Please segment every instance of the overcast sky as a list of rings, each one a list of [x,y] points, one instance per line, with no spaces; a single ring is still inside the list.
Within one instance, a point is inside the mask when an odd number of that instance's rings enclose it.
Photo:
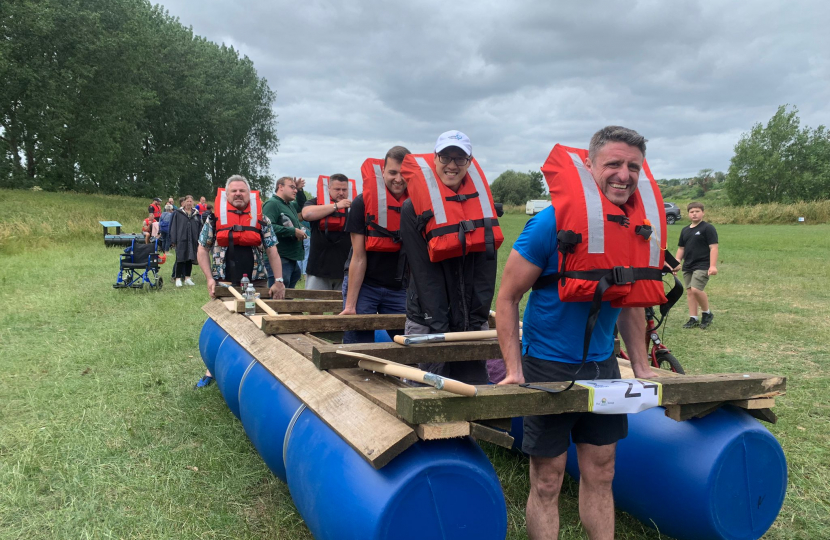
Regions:
[[[359,166],[367,157],[382,157],[391,145],[402,144],[417,153],[431,152],[439,133],[458,128],[471,137],[474,154],[491,182],[504,170],[538,170],[555,143],[586,148],[591,135],[603,125],[618,124],[635,129],[649,139],[647,159],[657,178],[687,177],[704,168],[727,171],[735,142],[757,122],[766,123],[782,103],[798,106],[803,126],[830,125],[830,3],[823,1],[685,1],[595,2],[525,1],[353,0],[348,2],[263,0],[164,0],[163,5],[186,26],[215,42],[232,45],[248,56],[275,92],[280,148],[271,161],[272,175],[313,177],[340,172],[359,179]]]

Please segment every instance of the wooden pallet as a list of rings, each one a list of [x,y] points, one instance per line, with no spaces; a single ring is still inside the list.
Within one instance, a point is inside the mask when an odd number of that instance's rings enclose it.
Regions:
[[[355,358],[337,354],[337,349],[359,352],[409,365],[421,363],[498,359],[501,355],[497,340],[445,343],[432,343],[407,347],[392,343],[344,344],[330,342],[347,330],[393,329],[403,325],[404,315],[319,316],[313,315],[245,316],[239,313],[240,303],[235,300],[211,301],[203,309],[267,369],[373,466],[380,468],[416,441],[470,436],[509,447],[514,442],[508,433],[511,417],[588,411],[587,389],[579,387],[557,394],[510,385],[506,386],[480,385],[478,397],[467,398],[429,387],[414,388],[395,378],[359,369]],[[662,384],[663,403],[667,416],[679,421],[708,414],[725,404],[741,407],[759,419],[774,421],[774,397],[785,393],[785,377],[755,373],[686,376],[666,372],[656,381]],[[289,290],[294,299],[268,302],[275,310],[295,302],[307,307],[309,302],[332,302],[331,298],[306,299],[300,290]],[[634,378],[627,360],[619,360],[622,378]],[[562,388],[564,383],[540,383],[553,388]]]

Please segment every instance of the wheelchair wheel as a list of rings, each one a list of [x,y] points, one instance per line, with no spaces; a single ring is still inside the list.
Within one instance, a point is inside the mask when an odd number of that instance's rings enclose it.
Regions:
[[[147,281],[144,281],[144,286],[146,290],[156,290],[161,289],[163,283],[163,279],[155,272],[151,270],[147,274]]]
[[[679,374],[686,374],[680,363],[671,353],[665,351],[661,351],[657,353],[657,360],[660,368],[669,370],[675,372]]]

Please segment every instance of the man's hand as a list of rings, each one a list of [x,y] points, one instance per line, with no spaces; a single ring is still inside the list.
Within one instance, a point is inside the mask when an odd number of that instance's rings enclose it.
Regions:
[[[497,385],[518,384],[523,384],[525,381],[523,374],[508,374],[503,380],[497,383]]]
[[[297,240],[302,240],[308,237],[307,233],[300,228],[295,228],[295,236]]]
[[[338,315],[356,315],[356,309],[347,307]]]
[[[680,272],[682,265],[683,264],[679,264],[674,268],[673,269],[673,274],[676,275],[679,270]]]
[[[285,295],[285,288],[284,283],[280,282],[276,282],[270,287],[269,291],[272,299],[284,299]]]
[[[654,371],[653,371],[650,366],[641,367],[640,365],[636,365],[632,362],[632,369],[634,372],[635,378],[642,378],[649,379],[658,378],[661,376]]]
[[[718,271],[716,266],[715,265],[711,265],[708,270],[708,275],[710,276],[717,275]]]
[[[215,298],[215,291],[216,283],[215,279],[211,278],[209,278],[207,282],[208,290],[210,298]]]
[[[337,210],[346,209],[350,208],[351,204],[351,201],[347,199],[344,199],[336,202],[337,208]]]
[[[294,181],[298,191],[302,191],[304,188],[305,183],[305,179],[301,178],[295,178],[297,177],[293,178]]]

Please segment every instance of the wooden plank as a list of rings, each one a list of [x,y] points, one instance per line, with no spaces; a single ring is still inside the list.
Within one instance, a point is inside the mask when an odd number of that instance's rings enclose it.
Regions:
[[[506,432],[475,422],[471,422],[470,434],[474,439],[486,441],[508,449],[512,448],[514,442],[514,438]]]
[[[478,423],[497,429],[504,431],[510,431],[512,428],[512,418],[503,418],[499,419],[494,419],[482,420],[478,422]]]
[[[262,317],[262,330],[267,334],[300,333],[309,332],[346,331],[386,329],[398,329],[404,327],[406,315],[402,314],[394,314],[376,315],[299,315],[285,318],[269,316]]]
[[[775,397],[768,397],[766,398],[761,398],[746,400],[737,400],[727,402],[730,404],[745,409],[750,410],[770,408],[775,405]]]
[[[329,300],[339,300],[342,304],[342,293],[338,291],[316,290],[296,289],[285,289],[285,299]],[[234,296],[226,287],[217,286],[215,289],[215,298],[221,298]],[[266,288],[255,288],[262,298],[270,298],[270,291]]]
[[[389,413],[395,415],[396,397],[398,388],[407,387],[403,383],[396,379],[357,368],[334,369],[328,372],[341,380]],[[470,424],[466,422],[448,422],[446,423],[430,423],[411,426],[415,431],[419,438],[423,440],[431,440],[452,438],[470,435]]]
[[[420,363],[483,360],[501,357],[501,353],[497,340],[485,341],[431,343],[408,347],[392,343],[343,344],[316,347],[312,359],[315,365],[320,369],[331,369],[357,366],[357,359],[335,353],[339,349],[367,354],[408,365]]]
[[[633,370],[630,361],[622,358],[617,358],[621,374],[621,378],[635,378]],[[662,377],[682,377],[683,375],[669,370],[653,368],[651,368]]]
[[[314,346],[318,344],[308,334],[284,334],[276,337],[278,340],[284,343],[300,354],[308,360],[311,360]]]
[[[677,421],[685,421],[694,418],[701,418],[713,412],[722,406],[724,402],[710,402],[706,403],[702,403],[678,405],[665,405],[665,416]]]
[[[265,335],[255,327],[242,315],[228,312],[221,301],[213,301],[204,306],[203,310],[319,417],[375,468],[380,468],[419,439],[413,429],[392,415],[379,408],[359,393],[328,373],[318,370],[299,353],[274,337]]]
[[[336,314],[342,311],[342,300],[283,300],[263,299],[264,303],[281,314],[286,313],[321,313],[328,312]],[[244,312],[244,300],[236,300],[236,312]],[[259,306],[257,306],[257,313],[262,313],[265,311]]]
[[[588,389],[581,387],[575,387],[568,391],[556,394],[509,385],[501,386],[486,385],[478,387],[478,397],[468,398],[429,388],[410,388],[398,390],[396,409],[400,417],[411,423],[442,422],[463,420],[470,421],[484,419],[587,411],[588,401]],[[749,374],[722,374],[673,377],[669,376],[655,379],[663,385],[663,404],[668,405],[749,399],[775,392],[783,392],[786,386],[786,377],[753,373]],[[536,383],[555,389],[564,389],[569,383]]]
[[[747,413],[757,419],[766,422],[774,424],[777,423],[777,416],[772,410],[768,409],[748,409]]]

